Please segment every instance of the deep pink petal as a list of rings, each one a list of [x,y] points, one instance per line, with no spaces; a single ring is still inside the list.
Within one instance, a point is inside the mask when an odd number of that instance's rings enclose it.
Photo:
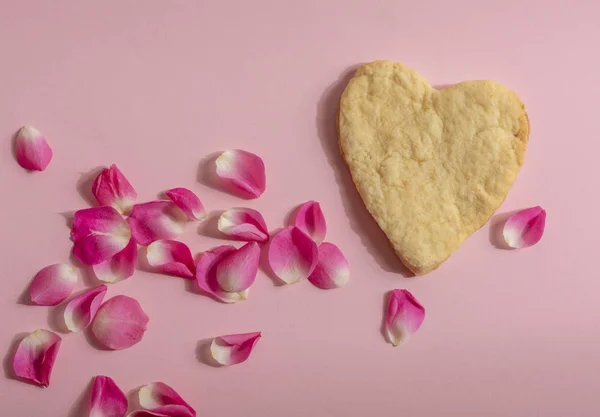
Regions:
[[[270,244],[268,252],[268,257],[269,263],[274,273],[283,281],[288,284],[294,283],[304,279],[308,278],[315,268],[318,258],[318,252],[316,243],[308,236],[298,228],[293,226],[282,230],[274,236]]]
[[[322,289],[332,289],[341,287],[347,284],[350,274],[348,262],[338,247],[332,243],[324,242],[318,248],[318,260],[317,265],[308,279],[314,285]]]
[[[265,167],[261,158],[256,155],[246,151],[240,150],[227,150],[220,155],[216,161],[216,173],[225,183],[229,184],[240,193],[243,197],[257,198],[265,191],[266,183]]]
[[[114,380],[106,376],[96,376],[94,379],[90,401],[89,417],[125,417],[128,407],[128,402],[127,398],[121,389],[116,384]]]
[[[540,241],[543,235],[545,227],[546,213],[540,206],[525,209],[518,212],[510,217],[505,224],[503,232],[505,240],[510,247],[515,248],[524,248],[534,245]]]
[[[221,261],[231,254],[237,252],[234,247],[227,245],[222,245],[210,251],[204,252],[200,258],[196,266],[196,279],[199,287],[204,291],[212,295],[219,300],[228,303],[233,303],[247,299],[248,289],[238,292],[230,293],[223,290],[217,280],[217,268]]]
[[[258,211],[247,208],[232,208],[222,213],[218,221],[218,230],[227,235],[239,240],[248,241],[254,241],[263,243],[269,240],[269,235],[267,227],[263,217]]]
[[[193,257],[189,248],[184,243],[172,240],[156,240],[147,247],[147,258],[149,265],[158,271],[165,273],[192,279],[195,277],[195,266]]]
[[[261,336],[261,332],[253,332],[255,333],[238,334],[222,336],[215,338],[211,345],[211,355],[220,365],[232,365],[241,363],[247,360]]]
[[[129,414],[128,417],[194,417],[196,416],[195,412],[190,411],[187,407],[180,405],[175,404],[171,404],[160,407],[153,410],[137,410]]]
[[[32,302],[38,305],[49,306],[54,306],[59,304],[67,298],[72,292],[78,280],[78,275],[76,269],[64,264],[54,264],[44,268],[37,273],[30,285],[29,292]]]
[[[107,260],[93,266],[94,273],[99,280],[109,283],[114,283],[128,278],[134,274],[137,257],[137,245],[134,239],[130,239],[129,243],[123,250]]]
[[[92,186],[92,192],[101,206],[111,206],[123,214],[128,214],[135,203],[137,199],[137,193],[130,183],[117,167],[114,163],[110,168],[105,168],[96,178]]]
[[[107,286],[103,284],[78,295],[68,302],[64,312],[64,317],[66,326],[70,331],[75,332],[80,331],[89,326],[97,312],[102,302],[107,291]]]
[[[29,170],[44,171],[52,159],[53,154],[52,150],[48,144],[46,138],[37,130],[30,126],[24,126],[18,132],[15,139],[15,152],[18,163],[24,168]]]
[[[218,263],[216,271],[218,283],[225,292],[238,293],[247,289],[252,285],[255,280],[258,270],[258,266],[260,258],[260,249],[257,242],[250,242],[228,255]]]
[[[136,344],[141,340],[149,322],[149,318],[143,310],[137,300],[123,295],[119,295],[110,299],[100,307],[92,324],[92,330],[97,340],[103,345],[110,349],[119,350],[128,348]]]
[[[173,388],[162,382],[154,382],[140,388],[138,395],[140,406],[145,409],[154,411],[164,409],[165,406],[177,405],[186,408],[189,412],[189,416],[196,417],[196,412]]]
[[[324,240],[327,230],[325,218],[318,202],[312,201],[308,201],[301,206],[298,210],[295,221],[295,226],[297,227],[309,236],[319,245]]]
[[[155,201],[146,203],[134,205],[129,220],[132,236],[139,244],[147,246],[155,240],[176,238],[182,233],[187,222],[187,217],[172,201]]]
[[[46,387],[49,385],[51,374],[60,345],[62,340],[60,336],[48,330],[40,329],[31,333],[21,341],[16,351],[13,362],[13,368],[16,375],[38,385]]]
[[[415,332],[419,329],[423,322],[425,317],[425,309],[414,297],[408,290],[402,289],[395,289],[390,292],[387,310],[385,320],[385,327],[389,342],[396,346],[406,343]]]
[[[184,188],[175,188],[165,192],[168,198],[172,200],[188,217],[191,220],[204,220],[207,215],[204,207],[199,198],[191,190]]]

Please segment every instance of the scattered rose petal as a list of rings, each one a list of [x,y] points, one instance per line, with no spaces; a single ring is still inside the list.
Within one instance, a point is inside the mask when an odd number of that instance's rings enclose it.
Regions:
[[[75,269],[65,264],[55,264],[46,267],[39,271],[34,278],[29,288],[30,297],[32,302],[38,305],[47,306],[54,306],[59,304],[67,298],[72,292],[77,282],[78,275]]]
[[[295,226],[297,227],[309,236],[319,245],[324,240],[327,230],[325,218],[318,202],[312,201],[308,201],[299,207],[295,220]]]
[[[127,296],[119,295],[110,299],[100,307],[92,324],[92,331],[98,341],[109,349],[118,350],[129,348],[137,343],[141,340],[149,322],[149,318],[143,310],[137,300]]]
[[[180,405],[173,404],[159,407],[153,410],[137,410],[129,414],[128,417],[196,417],[195,411],[193,414],[187,407]]]
[[[30,126],[23,126],[16,135],[15,142],[15,150],[17,160],[20,166],[28,170],[32,170],[41,171],[45,170],[53,157],[53,153],[45,137],[36,129]]]
[[[13,364],[13,368],[16,375],[38,385],[46,387],[49,386],[50,378],[56,357],[62,340],[60,336],[48,330],[38,329],[26,336],[19,344],[14,357]]]
[[[218,283],[225,292],[234,293],[238,293],[247,289],[254,283],[258,270],[258,266],[260,258],[260,249],[257,242],[250,242],[235,251],[229,254],[218,263],[216,271]]]
[[[291,284],[299,281],[308,278],[315,268],[318,258],[318,253],[317,244],[308,236],[298,228],[293,226],[282,230],[274,236],[270,244],[268,252],[268,260],[271,267],[276,276],[286,283]]]
[[[153,411],[165,410],[164,407],[173,405],[185,408],[187,411],[189,416],[194,417],[196,416],[196,411],[172,388],[166,384],[161,382],[154,382],[140,388],[138,393],[139,403],[142,408]]]
[[[218,230],[227,235],[239,240],[248,241],[254,241],[262,243],[268,241],[269,237],[268,230],[263,217],[258,211],[247,208],[232,208],[222,213],[218,221]]]
[[[230,293],[223,290],[219,284],[217,278],[217,267],[221,261],[231,254],[237,252],[234,247],[227,245],[222,245],[210,251],[204,252],[200,258],[196,266],[196,279],[199,287],[204,291],[212,295],[219,300],[228,303],[233,303],[244,300],[248,297],[249,288],[238,293]]]
[[[79,295],[68,302],[64,312],[64,318],[66,326],[70,331],[75,332],[80,331],[89,326],[97,312],[102,302],[107,291],[107,286],[102,284]]]
[[[314,285],[322,289],[332,289],[341,287],[347,284],[350,274],[348,262],[338,247],[332,243],[324,242],[318,248],[318,258],[317,265],[308,279]]]
[[[85,264],[90,265],[94,265],[109,259],[124,249],[128,244],[131,237],[131,233],[126,221],[123,218],[114,208],[107,206],[98,207],[80,210],[75,213],[71,235],[74,242],[73,252],[76,258]]]
[[[137,257],[137,245],[134,239],[130,239],[128,245],[121,251],[109,259],[93,266],[94,273],[99,280],[109,283],[114,283],[128,278],[134,274]]]
[[[168,198],[172,200],[187,216],[191,220],[204,220],[207,215],[204,207],[199,198],[191,190],[184,188],[174,188],[165,192]]]
[[[94,379],[90,401],[90,417],[125,417],[128,407],[128,402],[127,398],[120,388],[116,384],[114,380],[106,376],[96,376]]]
[[[261,158],[256,155],[246,151],[240,150],[227,150],[220,155],[216,160],[216,172],[219,177],[238,191],[245,197],[256,198],[260,196],[265,190],[266,184],[265,167]]]
[[[134,205],[129,220],[132,236],[141,245],[147,246],[155,240],[166,239],[172,239],[178,236],[183,232],[187,219],[184,213],[171,201],[155,201],[146,203]]]
[[[419,329],[423,322],[425,317],[425,310],[408,290],[395,289],[390,292],[388,305],[385,320],[385,328],[389,342],[396,346],[406,343],[415,332]]]
[[[532,246],[539,242],[543,235],[545,227],[546,213],[539,205],[531,208],[525,209],[518,212],[510,217],[505,224],[503,232],[505,240],[510,247],[515,248],[523,248]]]
[[[105,168],[96,178],[92,186],[92,192],[101,206],[111,206],[123,214],[128,214],[135,203],[138,195],[134,188],[114,163],[110,168]]]
[[[253,332],[255,333],[238,334],[222,336],[213,339],[210,349],[212,357],[221,365],[232,365],[241,363],[247,360],[261,336],[261,332]]]
[[[168,274],[179,276],[186,278],[195,278],[195,269],[194,260],[190,250],[184,243],[172,240],[156,240],[147,247],[147,259],[150,266],[159,271]]]

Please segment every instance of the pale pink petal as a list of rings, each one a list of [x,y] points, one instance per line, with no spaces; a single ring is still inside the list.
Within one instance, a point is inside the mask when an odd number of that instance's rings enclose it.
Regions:
[[[92,266],[94,273],[99,280],[109,283],[114,283],[123,280],[132,276],[135,270],[135,266],[137,261],[137,245],[134,239],[130,239],[129,243],[123,250],[107,260]]]
[[[309,236],[319,245],[324,240],[327,230],[325,218],[318,202],[312,201],[308,201],[299,207],[295,220],[295,226],[297,227]]]
[[[156,240],[147,247],[147,258],[149,265],[158,271],[165,273],[192,279],[195,277],[195,266],[193,257],[189,248],[184,243],[172,240]]]
[[[74,242],[73,252],[76,258],[85,264],[90,265],[94,265],[102,262],[112,257],[123,250],[128,244],[131,237],[131,233],[128,224],[118,212],[112,207],[105,206],[80,210],[75,213],[71,235]]]
[[[218,230],[227,235],[239,240],[248,241],[254,241],[262,243],[268,241],[269,237],[268,230],[263,217],[258,211],[247,208],[232,208],[222,213],[218,221]]]
[[[223,290],[217,280],[217,268],[221,261],[231,254],[237,252],[234,247],[227,245],[222,245],[210,251],[204,252],[200,258],[196,266],[196,279],[199,287],[204,291],[212,295],[219,300],[228,303],[233,303],[247,299],[249,288],[239,292],[230,293]]]
[[[177,405],[185,408],[189,411],[189,415],[195,417],[197,412],[172,388],[166,384],[161,382],[154,382],[140,388],[138,393],[139,403],[142,408],[153,411],[164,409],[165,406]]]
[[[23,378],[35,384],[46,387],[49,385],[51,374],[58,351],[62,340],[60,336],[48,330],[38,329],[26,336],[19,344],[14,357],[13,364],[13,368],[16,376]]]
[[[172,201],[155,201],[136,205],[135,204],[128,220],[133,238],[140,244],[146,246],[156,240],[163,239],[172,239],[178,236],[182,233],[187,222],[187,217]]]
[[[247,289],[252,285],[255,280],[258,270],[258,266],[260,258],[260,249],[257,242],[250,242],[228,255],[218,263],[216,271],[218,283],[225,292],[234,293],[238,293]]]
[[[112,206],[122,214],[126,214],[130,212],[137,199],[137,193],[133,187],[117,167],[114,163],[110,168],[105,168],[96,178],[92,186],[92,192],[101,206]]]
[[[143,310],[137,300],[127,296],[119,295],[110,299],[100,307],[92,324],[92,331],[99,342],[103,345],[110,349],[119,350],[131,347],[141,340],[149,322],[149,318]]]
[[[194,417],[196,416],[195,412],[190,411],[187,407],[180,405],[174,404],[159,407],[153,410],[137,410],[129,414],[128,417]]]
[[[125,417],[128,407],[128,402],[127,398],[121,389],[116,384],[114,380],[106,376],[96,376],[94,379],[90,401],[90,410],[89,417]]]
[[[23,126],[16,135],[15,142],[15,152],[18,163],[24,168],[29,170],[44,171],[52,159],[53,154],[52,150],[48,144],[46,138],[36,129],[30,126]]]
[[[256,155],[246,151],[240,150],[227,150],[220,155],[216,160],[216,173],[225,183],[229,184],[240,193],[243,197],[258,198],[265,190],[266,184],[265,167],[261,158]]]
[[[396,346],[406,343],[415,332],[419,329],[423,322],[425,317],[425,310],[409,291],[404,289],[395,289],[390,292],[389,297],[385,320],[385,328],[389,342]]]
[[[64,313],[64,318],[66,326],[70,331],[75,332],[80,331],[88,327],[94,318],[102,302],[107,291],[107,286],[103,284],[78,295],[67,303]]]
[[[317,265],[308,279],[314,285],[322,289],[332,289],[341,287],[347,284],[350,274],[348,262],[338,247],[332,243],[324,242],[318,248],[318,260]]]
[[[165,193],[169,199],[170,199],[187,215],[190,220],[204,220],[207,215],[204,207],[199,198],[191,190],[184,188],[176,188],[166,191]]]
[[[237,334],[217,337],[213,340],[210,348],[212,357],[221,365],[232,365],[241,363],[247,360],[261,336],[261,332],[253,332],[255,333]]]
[[[291,284],[299,281],[308,278],[315,268],[318,258],[318,253],[317,244],[306,234],[296,227],[292,226],[282,230],[278,234],[274,236],[270,244],[268,252],[268,260],[271,267],[276,276],[286,283]]]
[[[56,264],[45,267],[38,272],[32,281],[29,288],[29,292],[32,302],[38,305],[49,306],[54,306],[59,304],[67,298],[72,292],[78,280],[78,275],[76,269],[64,264]]]
[[[537,205],[536,207],[525,209],[518,212],[510,217],[505,224],[503,232],[505,240],[510,247],[515,248],[524,248],[534,245],[540,241],[544,233],[546,216],[546,211]]]

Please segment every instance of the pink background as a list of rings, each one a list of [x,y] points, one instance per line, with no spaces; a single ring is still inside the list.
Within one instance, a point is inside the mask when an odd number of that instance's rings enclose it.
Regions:
[[[0,375],[1,415],[68,417],[87,416],[80,406],[92,375],[111,375],[126,392],[155,379],[171,384],[198,410],[199,416],[306,417],[392,415],[418,417],[512,416],[577,417],[600,415],[600,280],[595,266],[598,258],[599,198],[598,49],[600,8],[597,2],[544,0],[371,1],[42,1],[3,1],[0,13],[0,136],[1,251],[0,342],[6,377]],[[329,222],[328,240],[339,245],[351,263],[352,280],[344,290],[321,291],[306,283],[280,288],[261,272],[247,301],[230,307],[187,291],[183,279],[142,272],[109,289],[108,297],[121,293],[136,297],[152,319],[143,341],[129,350],[114,352],[96,350],[81,333],[65,335],[48,390],[8,379],[15,336],[38,328],[56,328],[56,310],[17,303],[33,275],[46,264],[69,261],[71,245],[64,213],[88,206],[85,189],[93,169],[116,162],[146,202],[165,189],[181,185],[195,190],[211,211],[242,205],[261,210],[272,230],[282,226],[287,213],[308,198],[320,201]],[[405,278],[380,231],[365,212],[336,151],[334,119],[338,97],[350,71],[358,64],[377,59],[397,60],[415,68],[437,86],[469,79],[494,79],[517,91],[527,106],[533,128],[525,166],[499,213],[540,204],[548,211],[547,232],[538,246],[514,253],[493,247],[496,218],[469,239],[438,271],[420,278]],[[236,146],[261,154],[267,167],[268,190],[260,199],[247,202],[204,185],[200,167],[215,152]],[[385,293],[394,288],[409,288],[428,310],[424,325],[408,345],[393,349],[379,333]],[[214,368],[197,359],[198,342],[217,335],[257,330],[264,334],[248,363],[230,368]],[[45,173],[28,174],[15,163],[11,151],[11,136],[23,123],[35,126],[48,136],[56,156]],[[208,236],[211,227],[190,225],[182,238],[196,254],[222,242]]]

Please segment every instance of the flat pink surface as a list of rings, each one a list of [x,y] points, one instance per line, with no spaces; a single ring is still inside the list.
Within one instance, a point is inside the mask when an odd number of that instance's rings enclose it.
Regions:
[[[237,417],[334,417],[388,415],[418,417],[591,417],[600,415],[600,279],[598,272],[599,189],[598,155],[600,151],[598,57],[600,6],[591,0],[333,1],[4,1],[0,13],[0,192],[3,201],[0,222],[0,341],[6,377],[0,377],[0,415],[63,417],[88,416],[80,407],[92,375],[109,374],[126,392],[155,379],[169,383],[204,416]],[[36,328],[56,328],[56,310],[17,303],[33,275],[49,263],[69,262],[71,243],[64,213],[89,206],[85,191],[94,168],[116,163],[139,191],[141,201],[154,199],[159,192],[179,185],[196,191],[211,211],[244,205],[261,210],[271,229],[282,227],[287,213],[308,198],[320,201],[329,223],[327,240],[338,244],[351,263],[352,279],[344,290],[322,291],[307,283],[277,288],[262,272],[245,303],[227,306],[188,291],[183,279],[141,272],[125,282],[110,287],[107,298],[121,293],[136,297],[151,318],[144,340],[129,350],[114,352],[96,350],[82,334],[65,334],[49,388],[42,389],[9,379],[14,337]],[[488,224],[472,237],[437,271],[420,278],[404,278],[383,236],[363,208],[336,151],[334,122],[338,97],[350,71],[361,63],[377,59],[397,60],[415,68],[437,86],[469,79],[494,79],[517,91],[527,106],[533,130],[524,168],[499,213],[540,204],[548,211],[547,233],[536,247],[516,252],[496,249],[490,240],[496,230]],[[245,201],[203,185],[201,164],[217,151],[238,147],[261,154],[267,167],[268,189],[259,200]],[[424,325],[409,344],[395,349],[380,334],[384,294],[392,288],[409,288],[428,310]],[[248,363],[228,368],[214,368],[203,363],[197,347],[215,335],[258,330],[264,333]],[[56,155],[46,172],[30,174],[18,167],[11,152],[11,136],[23,123],[35,126],[47,135]],[[197,253],[223,243],[191,224],[182,239]]]

